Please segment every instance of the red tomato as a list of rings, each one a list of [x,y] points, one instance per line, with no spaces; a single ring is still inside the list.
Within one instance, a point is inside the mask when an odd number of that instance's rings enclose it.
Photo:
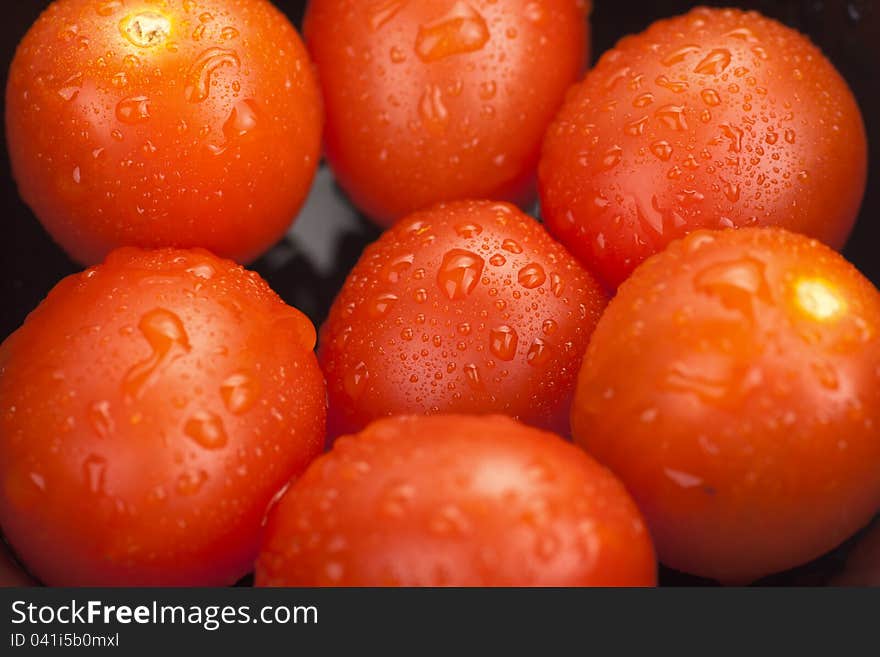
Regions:
[[[298,479],[272,511],[257,568],[256,584],[263,586],[649,586],[656,584],[656,565],[651,541],[636,507],[619,481],[580,450],[551,434],[522,425],[506,417],[435,416],[386,419],[374,423],[358,435],[344,437]]]
[[[45,11],[21,42],[11,68],[7,90],[6,123],[11,160],[21,195],[57,242],[74,258],[86,264],[99,262],[114,246],[201,246],[243,262],[256,258],[282,236],[305,198],[318,162],[322,121],[319,91],[304,47],[290,22],[266,0],[165,0],[161,2],[58,0]]]
[[[328,381],[331,437],[359,430],[378,417],[412,413],[503,413],[562,434],[568,434],[568,415],[577,371],[591,333],[607,301],[597,282],[535,221],[508,204],[484,202],[457,202],[414,214],[400,222],[369,247],[348,278],[322,329],[319,358]]]
[[[816,241],[778,229],[745,229],[737,231],[698,231],[645,262],[620,289],[596,329],[581,370],[571,419],[575,440],[620,476],[648,518],[661,561],[679,570],[728,582],[744,582],[807,562],[834,547],[868,522],[880,505],[880,298],[880,293],[839,255]]]
[[[0,524],[6,537],[33,574],[49,585],[229,585],[248,572],[257,553],[261,521],[274,494],[321,451],[325,433],[325,388],[313,350],[315,329],[301,313],[285,305],[257,275],[202,251],[143,251],[128,248],[113,252],[104,264],[63,280],[20,328],[0,346]]]
[[[546,137],[539,174],[543,214],[549,230],[608,284],[616,287],[641,261],[693,229],[774,225],[810,235],[838,249],[844,244],[858,212],[866,184],[866,137],[858,106],[847,85],[828,60],[806,37],[758,13],[702,8],[680,17],[658,22],[642,34],[625,38],[605,55],[570,96]]]
[[[542,133],[561,104],[566,88],[581,75],[587,58],[589,36],[587,0],[505,0],[382,0],[311,0],[303,30],[320,75],[327,110],[326,155],[342,187],[361,210],[383,225],[440,201],[470,198],[490,198],[526,202],[532,195]]]

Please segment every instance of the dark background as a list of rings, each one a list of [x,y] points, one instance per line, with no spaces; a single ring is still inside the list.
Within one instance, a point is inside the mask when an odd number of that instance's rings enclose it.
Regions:
[[[871,164],[880,162],[880,2],[869,0],[764,0],[696,3],[679,0],[638,3],[622,0],[594,0],[593,25],[593,57],[599,56],[625,34],[641,31],[656,19],[684,12],[697,4],[738,6],[758,10],[808,34],[846,78],[859,101],[868,132]],[[253,266],[287,302],[301,309],[320,325],[348,272],[364,247],[378,236],[379,231],[357,215],[334,186],[328,171],[320,171],[313,193],[296,224],[285,239]],[[9,170],[4,133],[0,158],[0,196],[2,200],[2,236],[0,240],[0,341],[15,330],[60,279],[79,270],[51,240],[19,197]],[[875,256],[874,244],[880,230],[875,222],[880,206],[880,178],[875,167],[871,165],[864,206],[844,254],[876,284],[880,285],[880,259]],[[5,90],[7,72],[17,43],[50,0],[4,0],[0,28],[0,82]],[[838,572],[852,541],[822,560],[764,582],[771,584],[821,584]],[[273,0],[299,27],[306,1]],[[701,583],[665,570],[661,579],[666,584]]]

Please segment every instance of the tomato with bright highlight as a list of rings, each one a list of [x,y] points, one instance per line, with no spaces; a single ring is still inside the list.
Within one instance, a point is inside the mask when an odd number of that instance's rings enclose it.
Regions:
[[[837,249],[844,244],[856,218],[865,189],[867,158],[866,136],[859,108],[845,80],[805,36],[755,12],[699,8],[689,14],[655,23],[646,32],[620,40],[573,91],[546,136],[539,174],[543,216],[549,230],[608,285],[615,288],[646,258],[694,229],[774,225],[812,236]]]
[[[295,482],[271,513],[257,567],[256,584],[264,586],[653,586],[656,582],[656,564],[651,540],[639,512],[619,480],[582,451],[558,437],[500,416],[414,416],[379,420],[357,435],[339,439],[329,454],[321,457]]]
[[[561,104],[567,87],[581,77],[589,47],[589,0],[407,0],[311,0],[306,14],[303,32],[319,72],[327,110],[326,155],[339,182],[357,207],[385,227],[407,214],[440,202],[480,197],[525,203],[534,196],[534,180],[543,132]]]
[[[568,413],[577,371],[592,330],[608,299],[597,283],[535,220],[508,204],[483,201],[450,203],[408,216],[368,248],[346,281],[321,332],[319,357],[328,382],[331,437],[358,431],[380,416],[416,413],[505,413],[527,423],[568,435]]]
[[[249,572],[257,553],[263,516],[276,493],[323,450],[327,395],[315,355],[315,328],[304,315],[283,303],[259,276],[201,250],[143,251],[126,247],[113,252],[103,264],[63,280],[0,348],[0,522],[4,535],[30,572],[49,585],[230,585]]]
[[[643,263],[620,288],[596,329],[580,373],[571,417],[574,439],[619,476],[645,513],[662,562],[674,568],[725,582],[746,582],[805,563],[833,548],[870,521],[880,503],[880,292],[837,253],[817,241],[772,227],[722,231],[698,231]]]
[[[276,242],[292,222],[308,192],[319,160],[322,120],[320,94],[305,47],[287,19],[268,0],[116,0],[57,0],[40,16],[20,44],[10,70],[6,99],[6,128],[12,167],[21,195],[54,239],[75,259],[88,265],[99,262],[117,246],[201,247],[242,262],[253,260]]]

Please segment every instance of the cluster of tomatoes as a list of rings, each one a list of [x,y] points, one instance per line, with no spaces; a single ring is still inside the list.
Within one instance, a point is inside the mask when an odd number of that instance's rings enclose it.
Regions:
[[[228,585],[255,570],[256,585],[654,585],[659,561],[687,573],[739,585],[805,563],[837,546],[868,523],[880,507],[880,292],[838,254],[858,213],[866,183],[866,137],[859,109],[845,81],[807,37],[751,11],[696,9],[623,39],[587,73],[590,2],[583,0],[311,0],[304,24],[305,42],[269,0],[56,0],[25,35],[10,69],[6,110],[9,151],[20,193],[58,244],[89,269],[63,280],[0,348],[0,524],[7,542],[32,574],[49,585]],[[322,150],[338,182],[356,206],[386,230],[365,252],[343,286],[320,333],[302,313],[284,303],[257,274],[242,268],[281,238],[309,191]],[[540,195],[542,223],[518,209]]]

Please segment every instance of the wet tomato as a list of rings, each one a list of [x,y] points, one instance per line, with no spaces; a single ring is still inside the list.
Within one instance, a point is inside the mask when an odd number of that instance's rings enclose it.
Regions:
[[[254,259],[282,236],[307,194],[318,162],[322,121],[319,90],[304,47],[290,22],[266,0],[165,0],[161,2],[58,0],[43,13],[21,42],[11,67],[7,89],[6,126],[13,169],[20,193],[56,241],[74,258],[88,265],[100,261],[114,246],[199,246],[243,262]]]
[[[579,377],[571,419],[575,440],[620,477],[647,517],[661,561],[677,569],[727,582],[744,582],[807,562],[839,544],[871,519],[880,504],[880,292],[839,255],[817,241],[775,228],[750,228],[734,231],[698,231],[643,263],[621,287],[595,331]]]
[[[585,453],[558,437],[500,416],[415,416],[379,420],[358,435],[341,438],[330,453],[320,458],[295,482],[270,514],[265,541],[257,565],[256,584],[269,586],[654,586],[656,567],[651,540],[636,507],[622,485]]]
[[[339,182],[356,205],[383,226],[437,202],[469,198],[490,198],[525,202],[534,195],[534,179],[543,132],[562,102],[566,88],[581,76],[588,52],[588,0],[507,0],[385,0],[377,2],[358,0],[311,0],[305,19],[304,34],[320,75],[327,110],[326,154]]]
[[[328,381],[331,436],[357,431],[379,416],[414,413],[506,413],[531,424],[568,435],[568,415],[576,374],[590,335],[607,300],[597,283],[538,223],[509,204],[467,201],[441,205],[405,218],[370,246],[349,276],[321,331],[319,359]]]
[[[549,230],[609,285],[615,288],[642,261],[674,240],[695,229],[775,225],[815,237],[835,248],[843,246],[858,212],[866,182],[866,138],[858,105],[844,80],[819,50],[800,34],[757,13],[702,8],[681,17],[657,22],[644,33],[622,39],[571,93],[546,138],[539,173],[543,214]]]
[[[104,264],[63,280],[0,349],[0,524],[7,539],[32,573],[49,585],[229,585],[249,571],[258,549],[261,522],[272,497],[322,450],[325,430],[325,388],[314,353],[315,329],[301,313],[283,303],[258,276],[204,251],[144,251],[128,248],[113,251]]]

